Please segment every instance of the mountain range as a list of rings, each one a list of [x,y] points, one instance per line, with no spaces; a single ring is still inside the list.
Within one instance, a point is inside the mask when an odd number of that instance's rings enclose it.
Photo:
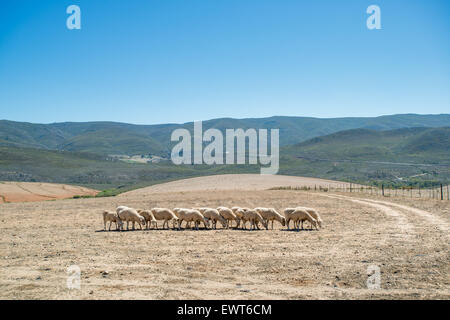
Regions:
[[[178,128],[186,128],[192,131],[193,123],[149,125],[137,125],[113,122],[82,122],[78,123],[70,122],[46,124],[38,124],[0,120],[0,146],[81,152],[90,152],[102,154],[122,154],[126,155],[147,154],[162,156],[169,156],[172,144],[170,138],[172,131]],[[363,118],[359,117],[335,118],[324,119],[307,117],[289,117],[277,116],[266,118],[257,118],[241,119],[223,118],[203,121],[203,129],[215,128],[223,131],[228,128],[244,128],[267,129],[280,128],[280,146],[286,146],[300,143],[309,139],[334,133],[345,130],[360,128],[378,131],[417,127],[444,127],[450,125],[450,114],[432,115],[403,114]]]
[[[203,129],[216,128],[222,131],[228,128],[280,128],[280,174],[315,177],[371,184],[390,183],[396,185],[420,185],[424,187],[448,182],[450,178],[450,115],[426,115],[406,114],[367,118],[347,118],[323,119],[300,117],[275,117],[256,119],[216,119],[203,122]],[[36,181],[75,184],[106,190],[106,194],[113,194],[139,186],[144,186],[160,182],[194,176],[229,173],[259,173],[259,165],[188,165],[176,166],[169,161],[158,163],[128,163],[108,155],[156,155],[168,157],[171,149],[170,135],[174,129],[181,128],[193,129],[193,123],[150,125],[138,125],[110,122],[101,122],[36,124],[1,120],[0,125],[0,181]]]

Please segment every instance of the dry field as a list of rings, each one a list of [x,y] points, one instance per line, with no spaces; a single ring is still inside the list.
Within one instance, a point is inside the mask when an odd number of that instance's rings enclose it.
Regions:
[[[0,205],[1,226],[0,251],[0,298],[7,299],[355,299],[450,299],[449,261],[449,232],[448,227],[450,206],[448,201],[395,199],[355,194],[285,190],[260,190],[278,186],[295,185],[303,178],[293,177],[240,175],[199,178],[175,182],[134,191],[112,198],[76,199],[29,203],[9,203]],[[319,231],[287,231],[277,223],[275,230],[248,231],[234,230],[160,230],[117,232],[104,232],[100,212],[104,209],[113,209],[122,204],[139,208],[159,207],[228,206],[270,206],[278,209],[298,205],[310,206],[319,209],[325,226]],[[66,289],[67,269],[71,264],[81,267],[81,290]],[[367,268],[372,265],[380,266],[381,274],[381,290],[367,289]],[[319,180],[305,178],[305,182],[319,184]],[[261,188],[258,182],[265,182]]]
[[[98,193],[98,191],[78,186],[60,184],[46,183],[22,182],[0,182],[0,204],[6,202],[25,202],[40,201],[60,199],[71,198],[76,195],[84,196],[85,195],[94,195]]]

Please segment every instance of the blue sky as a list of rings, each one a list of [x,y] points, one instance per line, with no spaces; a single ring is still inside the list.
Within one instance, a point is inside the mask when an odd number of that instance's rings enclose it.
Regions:
[[[90,121],[103,120],[147,124],[201,120],[222,117],[262,117],[276,115],[324,117],[369,116],[399,113],[448,113],[450,109],[450,1],[390,0],[386,1],[342,0],[291,1],[283,0],[151,0],[145,1],[127,0],[45,1],[1,0],[0,5],[0,119],[45,123],[68,121]],[[66,26],[66,8],[72,4],[80,5],[82,15],[82,30],[68,30]],[[366,26],[366,7],[375,3],[381,7],[381,30],[368,30]]]

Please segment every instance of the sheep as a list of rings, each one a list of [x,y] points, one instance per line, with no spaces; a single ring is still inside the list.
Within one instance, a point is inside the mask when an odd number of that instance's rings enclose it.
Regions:
[[[138,213],[145,219],[146,229],[150,229],[150,225],[151,225],[155,228],[157,228],[157,222],[154,215],[153,215],[152,211],[146,210],[137,210]]]
[[[296,207],[296,208],[305,210],[306,211],[317,221],[319,227],[322,228],[322,224],[323,222],[320,216],[318,211],[316,209],[305,207]]]
[[[260,221],[267,230],[267,224],[259,213],[255,210],[241,208],[236,211],[237,212],[242,215],[243,229],[246,229],[246,222],[249,221],[251,225],[250,230],[254,230],[256,226],[259,230],[258,223]]]
[[[154,208],[150,210],[153,214],[156,220],[164,220],[163,225],[163,230],[166,225],[168,230],[169,228],[169,221],[173,219],[173,226],[175,226],[175,223],[178,222],[179,218],[170,209],[164,208]]]
[[[194,222],[196,230],[198,230],[198,226],[200,222],[204,222],[203,223],[206,229],[207,228],[209,227],[209,223],[205,217],[197,210],[190,209],[176,208],[174,210],[179,219],[179,228],[181,228],[181,224],[183,220],[187,222],[187,227],[191,226],[190,225],[190,222]]]
[[[135,209],[131,208],[122,208],[118,213],[120,219],[127,222],[127,231],[130,220],[132,223],[132,230],[135,230],[135,224],[136,222],[139,224],[141,231],[143,225],[145,226],[146,225],[144,217],[140,215],[139,214]]]
[[[116,213],[119,214],[119,212],[123,210],[123,209],[127,209],[130,207],[124,206],[118,206],[116,209]]]
[[[238,228],[240,224],[240,220],[242,220],[235,214],[233,209],[230,209],[226,207],[219,207],[216,209],[219,213],[226,221],[227,225],[226,227],[228,228],[231,226],[232,228],[232,221],[235,220],[236,222],[236,228]]]
[[[272,220],[272,229],[273,231],[273,226],[274,220],[277,220],[283,227],[284,225],[285,227],[286,219],[273,208],[263,208],[259,207],[254,209],[256,211],[262,216],[268,227],[268,222]]]
[[[242,219],[242,211],[238,211],[241,209],[245,211],[246,210],[251,210],[251,209],[243,207],[235,207],[237,206],[231,208],[231,209],[235,215],[236,215],[238,220],[237,219],[237,224],[236,228],[238,228]]]
[[[292,219],[292,213],[297,209],[293,208],[286,208],[284,211],[285,221],[286,219],[286,224],[288,231],[290,228],[290,222]],[[295,220],[294,223],[294,228],[296,227],[295,224]]]
[[[303,207],[297,206],[299,207],[291,208],[287,208],[284,210],[286,218],[287,219],[288,219],[287,215],[288,216],[297,209],[299,209],[307,211],[317,222],[319,227],[321,228],[323,222],[317,210],[316,210],[312,208]],[[302,230],[303,228],[303,221],[301,221],[302,225]],[[289,230],[289,226],[288,224],[288,228]],[[289,224],[289,222],[286,223]]]
[[[175,208],[172,210],[175,215],[178,219],[178,229],[182,228],[181,227],[181,225],[186,214],[186,210],[190,210],[189,209],[183,208]],[[189,225],[188,221],[187,223],[186,221],[186,227],[190,226]],[[173,226],[175,226],[175,223],[173,223]]]
[[[114,222],[116,226],[116,230],[119,230],[123,228],[123,224],[117,213],[107,211],[103,211],[102,216],[103,214],[104,228],[105,232],[106,230],[106,225],[108,221],[109,223],[109,227],[108,231],[110,231],[112,222]]]
[[[309,221],[311,225],[311,227],[314,226],[318,231],[318,224],[316,220],[305,210],[299,208],[295,208],[297,209],[289,214],[290,220],[291,218],[294,222],[294,229],[296,224],[297,226],[297,231],[299,231],[300,222],[302,222],[305,220]],[[302,223],[302,227],[303,229],[303,225]],[[289,225],[288,228],[289,230]]]
[[[211,221],[212,221],[212,226],[215,230],[216,229],[217,223],[219,220],[224,228],[227,226],[227,222],[220,214],[218,210],[210,208],[201,208],[205,210],[200,211],[204,216],[206,218]]]

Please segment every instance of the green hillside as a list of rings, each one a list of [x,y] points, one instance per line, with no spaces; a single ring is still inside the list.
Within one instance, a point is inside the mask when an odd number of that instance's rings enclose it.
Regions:
[[[281,164],[280,174],[320,177],[330,179],[375,184],[385,183],[398,186],[405,185],[415,185],[428,186],[450,182],[450,127],[442,128],[407,128],[385,131],[377,131],[365,129],[356,129],[344,131],[321,137],[314,138],[292,146],[286,146],[280,150]]]
[[[366,129],[356,129],[344,131],[325,136],[314,138],[309,140],[284,149],[287,153],[297,157],[336,160],[356,160],[387,161],[440,164],[450,164],[450,127],[442,128],[407,128],[385,131],[378,131]]]
[[[153,154],[167,157],[171,149],[170,135],[175,128],[186,128],[192,130],[193,123],[180,124],[138,125],[110,122],[101,122],[38,124],[25,123],[2,120],[0,124],[0,146],[62,150],[80,152],[93,152],[103,154],[125,154],[129,155],[142,154]],[[203,122],[203,129],[216,128],[223,131],[228,128],[258,129],[263,128],[280,128],[280,145],[285,146],[295,144],[315,137],[322,136],[348,129],[362,128],[374,130],[388,130],[400,128],[421,127],[441,127],[450,125],[450,114],[428,115],[404,114],[406,115],[393,115],[370,118],[340,118],[324,119],[305,117],[284,117],[278,116],[267,118],[241,119],[224,118],[211,120]]]
[[[194,176],[242,172],[259,173],[258,166],[217,166],[197,165],[175,166],[169,161],[149,164],[129,163],[119,161],[98,154],[25,148],[5,147],[0,147],[0,181],[50,182],[81,185],[102,190],[112,188],[126,189]]]

